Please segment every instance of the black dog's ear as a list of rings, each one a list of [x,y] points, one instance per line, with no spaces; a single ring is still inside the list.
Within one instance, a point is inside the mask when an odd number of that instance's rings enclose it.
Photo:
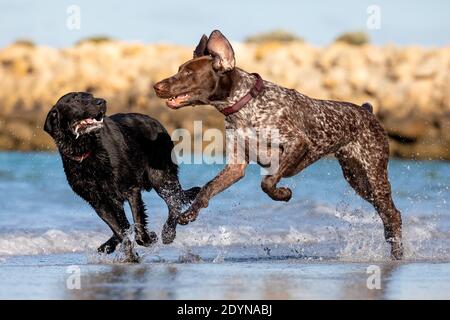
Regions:
[[[235,58],[234,51],[231,45],[227,39],[223,35],[219,30],[214,30],[211,34],[208,41],[207,49],[214,59],[213,64],[213,68],[218,71],[222,72],[226,72],[234,69],[235,65]]]
[[[59,114],[57,109],[55,108],[54,108],[48,113],[44,126],[44,131],[46,131],[49,135],[53,137],[54,135],[55,130],[58,128],[59,124]]]
[[[208,54],[207,49],[208,37],[205,35],[203,35],[199,42],[199,43],[193,53],[193,57],[196,58],[207,55]]]

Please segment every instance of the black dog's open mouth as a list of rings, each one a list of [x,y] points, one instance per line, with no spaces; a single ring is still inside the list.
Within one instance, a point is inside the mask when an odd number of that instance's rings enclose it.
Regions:
[[[103,116],[99,116],[101,117],[83,119],[83,120],[75,122],[73,126],[73,130],[75,135],[76,135],[76,139],[81,135],[90,133],[91,132],[95,131],[103,127],[103,120],[104,122]]]
[[[171,97],[166,101],[167,106],[173,109],[177,109],[179,108],[187,105],[189,101],[190,97],[191,96],[187,93],[186,93]]]

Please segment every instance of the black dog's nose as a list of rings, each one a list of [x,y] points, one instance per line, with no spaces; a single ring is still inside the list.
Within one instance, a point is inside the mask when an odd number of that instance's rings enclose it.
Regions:
[[[104,99],[98,98],[95,100],[95,104],[98,105],[102,105],[106,103],[106,101]]]

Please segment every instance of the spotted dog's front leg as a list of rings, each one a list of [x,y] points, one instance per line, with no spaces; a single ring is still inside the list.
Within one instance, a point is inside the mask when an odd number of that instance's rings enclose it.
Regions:
[[[242,164],[228,164],[214,179],[209,182],[201,189],[193,203],[190,208],[178,217],[178,223],[184,225],[188,224],[190,222],[195,221],[198,216],[200,210],[207,207],[210,199],[230,186],[239,180],[244,176],[247,163]]]

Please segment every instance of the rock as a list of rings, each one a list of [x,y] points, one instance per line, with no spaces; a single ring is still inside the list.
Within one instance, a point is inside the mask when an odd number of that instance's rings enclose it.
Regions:
[[[28,142],[32,140],[33,136],[33,131],[30,125],[26,123],[17,120],[13,120],[11,121],[7,121],[3,130],[3,132],[9,135],[15,139],[19,141],[26,141]]]
[[[415,141],[420,139],[426,135],[430,127],[429,123],[426,119],[422,119],[412,116],[406,118],[400,119],[392,119],[385,122],[385,128],[391,136],[396,136],[401,140],[402,138],[409,141]]]
[[[233,43],[238,66],[248,71],[260,73],[265,79],[296,90],[315,98],[344,100],[359,104],[367,101],[373,104],[376,114],[391,136],[391,147],[393,154],[406,157],[429,157],[449,159],[450,139],[450,47],[433,48],[362,45],[355,46],[340,42],[323,48],[317,48],[302,42],[265,41],[261,43]],[[159,119],[170,130],[182,127],[192,130],[194,120],[203,120],[203,129],[214,127],[223,129],[223,116],[210,107],[189,108],[177,111],[170,110],[154,94],[152,84],[175,73],[179,65],[192,57],[193,48],[166,44],[147,45],[109,40],[101,42],[86,41],[74,47],[62,49],[16,44],[0,49],[0,145],[0,149],[46,150],[55,146],[41,126],[47,112],[60,96],[71,91],[89,91],[108,100],[108,113],[136,111],[149,114]]]
[[[432,112],[434,108],[435,104],[433,101],[433,96],[434,86],[432,81],[422,80],[412,81],[407,88],[405,94],[405,103],[415,107],[418,112],[426,114]]]
[[[331,69],[324,75],[323,80],[323,86],[328,89],[332,89],[338,86],[338,85],[345,84],[347,81],[347,73],[344,69],[335,67]]]
[[[0,150],[14,150],[18,148],[15,148],[15,140],[9,136],[5,135],[0,133]]]
[[[438,59],[427,59],[427,60],[420,64],[415,70],[414,75],[415,77],[420,79],[425,78],[429,78],[434,76],[438,73],[440,68],[443,64],[436,60]]]
[[[278,42],[274,42],[272,41],[270,42],[266,42],[260,45],[256,48],[255,54],[254,56],[257,61],[260,61],[265,59],[269,56],[274,54],[277,50],[281,49],[284,47],[282,43]]]
[[[350,71],[348,76],[348,80],[351,85],[354,89],[358,91],[362,91],[366,89],[367,88],[367,84],[369,81],[370,76],[369,72],[365,69],[361,68],[355,68]]]

